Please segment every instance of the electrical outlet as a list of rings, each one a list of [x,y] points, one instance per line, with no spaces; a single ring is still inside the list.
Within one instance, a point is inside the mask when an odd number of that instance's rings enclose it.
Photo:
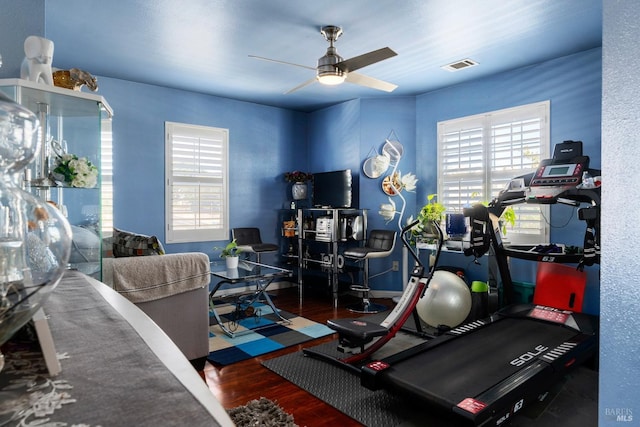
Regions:
[[[392,270],[395,271],[399,271],[399,261],[393,261],[392,264]]]

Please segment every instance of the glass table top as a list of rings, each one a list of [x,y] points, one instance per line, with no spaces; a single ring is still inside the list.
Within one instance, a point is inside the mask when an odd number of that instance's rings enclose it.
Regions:
[[[240,260],[237,269],[227,269],[224,260],[221,261],[213,261],[210,266],[211,274],[219,278],[229,281],[237,282],[244,281],[248,281],[273,277],[283,277],[292,275],[292,271],[278,267],[254,262],[246,260]]]

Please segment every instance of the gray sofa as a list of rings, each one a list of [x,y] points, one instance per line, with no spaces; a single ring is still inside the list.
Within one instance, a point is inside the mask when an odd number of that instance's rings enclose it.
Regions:
[[[195,366],[202,364],[209,353],[208,333],[209,323],[208,286],[210,282],[210,268],[208,255],[198,252],[187,253],[111,258],[104,258],[102,274],[104,282],[136,305],[143,311],[160,327]]]

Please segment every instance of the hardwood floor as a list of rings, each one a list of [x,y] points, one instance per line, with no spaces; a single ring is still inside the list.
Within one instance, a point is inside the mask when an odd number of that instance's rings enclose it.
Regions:
[[[293,415],[297,425],[310,427],[323,426],[361,426],[361,424],[262,366],[262,361],[299,351],[304,347],[313,346],[336,338],[336,334],[332,336],[324,337],[259,357],[227,366],[215,366],[207,362],[204,369],[204,377],[209,387],[216,397],[226,409],[246,404],[250,400],[265,397],[277,402],[285,411]],[[297,314],[320,323],[325,323],[327,319],[359,316],[346,310],[345,305],[358,301],[347,296],[340,299],[339,307],[335,310],[329,295],[306,294],[302,306],[299,302],[298,292],[296,287],[269,292],[276,297],[274,302],[278,308]],[[389,300],[376,301],[389,305],[393,303]]]

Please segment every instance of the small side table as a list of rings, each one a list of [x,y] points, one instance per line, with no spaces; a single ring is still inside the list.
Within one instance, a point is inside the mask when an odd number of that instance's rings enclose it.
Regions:
[[[216,310],[213,301],[214,296],[224,284],[249,283],[255,283],[256,287],[252,293],[245,293],[236,297],[242,299],[243,304],[250,305],[257,300],[262,299],[266,302],[273,311],[276,316],[284,322],[289,323],[289,321],[280,315],[271,298],[266,291],[275,278],[292,277],[292,271],[278,267],[245,260],[241,260],[237,269],[227,269],[225,263],[211,262],[211,275],[217,278],[221,279],[209,293],[209,299],[210,307],[219,325],[224,332],[232,338],[252,331],[232,331],[222,320]],[[237,308],[233,315],[237,318],[241,316],[242,312]]]

